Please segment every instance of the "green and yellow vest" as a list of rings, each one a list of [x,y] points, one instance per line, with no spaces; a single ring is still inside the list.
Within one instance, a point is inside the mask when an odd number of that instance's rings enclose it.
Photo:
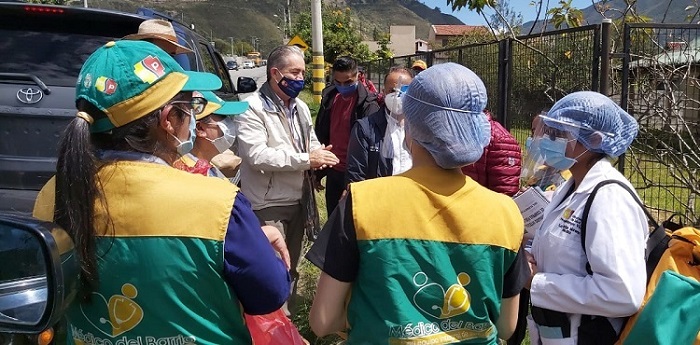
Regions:
[[[497,333],[495,323],[499,316],[504,276],[516,258],[523,234],[523,219],[511,198],[490,191],[459,172],[433,168],[414,168],[401,175],[365,181],[351,184],[352,208],[360,259],[358,276],[352,287],[346,314],[350,328],[348,344],[439,344],[460,342],[478,344],[495,344]]]
[[[241,307],[235,295],[223,279],[224,263],[223,243],[235,197],[239,189],[227,181],[192,174],[163,165],[136,161],[121,161],[103,166],[98,173],[106,203],[96,203],[96,226],[102,235],[97,240],[99,288],[92,293],[90,302],[75,301],[67,311],[69,343],[80,345],[97,344],[151,345],[162,344],[174,345],[195,344],[251,344],[250,334],[245,326]],[[53,178],[41,191],[35,205],[34,216],[40,219],[53,220],[55,185]]]

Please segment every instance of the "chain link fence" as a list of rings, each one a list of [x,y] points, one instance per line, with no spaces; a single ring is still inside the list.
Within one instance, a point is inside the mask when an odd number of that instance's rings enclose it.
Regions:
[[[592,90],[606,93],[638,119],[641,131],[630,152],[618,160],[618,166],[632,182],[648,207],[655,211],[658,219],[663,220],[674,214],[680,214],[686,224],[700,224],[700,150],[698,146],[700,129],[700,26],[681,24],[631,24],[617,30],[609,30],[602,24],[562,30],[385,59],[365,63],[368,78],[380,87],[389,68],[395,65],[410,67],[414,61],[420,59],[431,65],[448,62],[459,63],[471,69],[483,79],[488,91],[488,108],[496,119],[513,134],[522,145],[529,134],[533,116],[550,107],[559,99],[568,93],[584,90]],[[603,42],[609,42],[614,51],[602,48]]]

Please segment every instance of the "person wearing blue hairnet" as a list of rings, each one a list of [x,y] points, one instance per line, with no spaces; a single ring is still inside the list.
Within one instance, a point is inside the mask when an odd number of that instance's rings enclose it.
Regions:
[[[532,308],[528,320],[532,344],[613,344],[619,333],[625,317],[635,313],[640,308],[646,287],[645,247],[648,236],[647,219],[631,184],[612,164],[611,160],[625,153],[638,133],[638,125],[634,118],[607,97],[596,92],[584,91],[570,94],[558,101],[546,115],[540,115],[544,127],[541,136],[533,138],[532,146],[542,154],[547,165],[560,170],[570,169],[572,177],[556,190],[551,202],[545,210],[544,221],[535,235],[529,258],[531,273],[530,289]],[[605,184],[597,192],[586,217],[583,211],[592,191],[600,183],[611,179],[628,187],[629,191],[617,183]]]
[[[478,160],[490,139],[490,125],[484,111],[487,101],[486,89],[479,77],[467,68],[451,62],[431,67],[416,77],[407,88],[399,90],[405,115],[406,141],[413,160],[413,168],[401,174],[352,183],[306,257],[322,270],[310,315],[310,326],[318,336],[347,330],[347,344],[410,343],[451,343],[496,344],[499,338],[509,338],[515,327],[520,292],[529,276],[525,253],[520,249],[524,230],[523,220],[516,205],[509,197],[489,190],[461,173],[460,168]]]

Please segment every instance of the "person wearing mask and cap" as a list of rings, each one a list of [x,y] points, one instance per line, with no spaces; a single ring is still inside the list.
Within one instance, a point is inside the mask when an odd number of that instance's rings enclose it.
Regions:
[[[234,144],[236,137],[236,131],[233,116],[243,114],[248,108],[248,102],[226,102],[210,91],[202,91],[199,95],[207,100],[207,106],[201,114],[196,115],[196,135],[195,144],[192,151],[175,162],[174,167],[178,169],[207,176],[227,178],[212,162],[214,157],[227,151]],[[232,183],[236,184],[239,180],[235,178]]]
[[[638,197],[631,184],[613,165],[612,160],[626,152],[638,133],[638,125],[634,118],[607,97],[595,92],[583,91],[570,94],[557,101],[546,115],[540,115],[544,128],[541,136],[534,137],[531,147],[542,154],[547,165],[561,171],[569,169],[573,176],[557,189],[550,203],[545,210],[543,223],[535,234],[529,259],[531,267],[531,278],[529,282],[532,306],[529,321],[532,344],[614,344],[625,318],[639,309],[646,291],[646,273],[645,250],[648,233],[647,217],[637,202]],[[628,187],[629,191],[617,183],[606,184],[598,190],[586,219],[582,218],[584,207],[593,189],[601,182],[614,180]],[[582,223],[586,223],[586,237],[582,239]]]
[[[192,53],[192,50],[178,43],[178,39],[172,23],[166,20],[160,19],[149,19],[142,22],[139,26],[138,32],[135,34],[131,34],[123,37],[124,40],[143,40],[154,44],[172,56],[174,55],[186,53]]]
[[[339,159],[339,163],[330,168],[316,172],[317,186],[322,189],[320,181],[325,175],[325,194],[327,214],[331,214],[346,188],[345,177],[347,162],[347,152],[352,128],[356,121],[380,110],[377,100],[376,94],[369,92],[363,84],[358,81],[358,64],[356,60],[348,56],[341,56],[333,63],[332,74],[333,84],[323,90],[321,104],[315,124],[315,129],[319,142],[329,146],[334,154]]]
[[[320,336],[348,329],[347,344],[386,343],[433,343],[437,344],[467,342],[495,345],[497,338],[508,338],[515,327],[519,293],[528,278],[528,269],[524,254],[520,248],[524,227],[522,218],[515,203],[507,196],[488,190],[461,173],[460,168],[478,160],[490,139],[490,124],[483,111],[487,101],[486,88],[478,76],[465,67],[451,62],[435,66],[416,76],[402,96],[407,132],[406,139],[413,158],[413,167],[403,174],[353,183],[307,255],[308,259],[322,270],[309,319],[312,330]]]
[[[111,339],[117,336],[127,339],[183,339],[189,342],[216,344],[251,344],[251,337],[244,323],[243,314],[267,314],[279,308],[289,295],[289,276],[284,263],[278,258],[261,228],[247,200],[234,185],[223,180],[182,172],[170,166],[193,148],[195,133],[195,115],[203,111],[207,101],[192,95],[194,90],[217,90],[222,82],[213,74],[185,71],[164,51],[149,42],[121,40],[107,43],[87,58],[78,76],[76,91],[77,116],[68,125],[59,146],[56,175],[42,188],[35,203],[34,217],[59,224],[72,238],[81,269],[79,297],[67,310],[68,344],[83,344],[98,338]]]
[[[416,75],[425,70],[428,68],[426,62],[422,60],[415,60],[412,65],[411,68],[414,72],[415,74]]]
[[[379,111],[355,122],[351,133],[347,157],[346,183],[356,182],[373,178],[400,174],[411,168],[412,162],[405,139],[405,119],[402,108],[400,90],[408,86],[413,78],[412,72],[404,67],[397,66],[391,68],[385,78],[384,83],[385,104]]]
[[[267,80],[258,91],[246,98],[250,109],[234,118],[238,133],[239,153],[242,159],[241,170],[242,191],[249,198],[261,225],[271,225],[283,232],[291,258],[290,272],[293,278],[294,292],[298,278],[297,266],[301,254],[303,238],[306,232],[312,236],[318,223],[318,211],[315,200],[313,170],[328,168],[338,163],[338,158],[318,141],[312,127],[309,107],[298,96],[304,87],[305,64],[303,52],[297,47],[284,45],[271,50],[267,60]],[[285,314],[290,315],[294,312],[295,293],[293,292],[289,302],[285,307]]]

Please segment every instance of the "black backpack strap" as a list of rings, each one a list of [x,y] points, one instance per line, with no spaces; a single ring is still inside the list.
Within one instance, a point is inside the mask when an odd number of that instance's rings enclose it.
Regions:
[[[655,238],[661,236],[662,240],[665,233],[662,227],[660,228],[657,222],[653,218],[644,205],[630,188],[620,180],[604,180],[596,185],[589,196],[585,204],[582,216],[582,220],[580,232],[581,240],[581,244],[584,252],[587,256],[586,249],[586,233],[588,216],[595,196],[600,188],[609,184],[616,184],[620,186],[628,192],[642,209],[654,229],[650,235],[650,238],[647,242],[647,248],[651,249],[656,249],[656,246],[649,248],[649,245],[652,244],[652,236]],[[588,262],[587,261],[586,266],[587,273],[592,275],[592,271]],[[652,262],[647,259],[647,275],[650,275],[649,264]],[[654,263],[655,268],[658,258]],[[658,257],[660,259],[663,250]],[[653,272],[653,266],[651,270]]]

